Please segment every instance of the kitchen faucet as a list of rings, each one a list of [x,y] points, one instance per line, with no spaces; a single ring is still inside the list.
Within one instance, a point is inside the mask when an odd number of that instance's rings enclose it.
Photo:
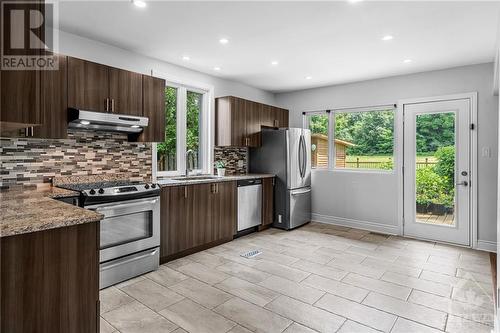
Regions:
[[[194,154],[194,151],[190,149],[186,151],[185,161],[186,161],[185,177],[187,177],[189,176],[189,172],[193,170],[190,168],[189,167],[189,155],[192,154],[190,155]]]

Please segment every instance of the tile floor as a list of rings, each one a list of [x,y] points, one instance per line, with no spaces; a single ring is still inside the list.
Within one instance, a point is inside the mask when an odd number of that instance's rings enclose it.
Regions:
[[[489,258],[487,253],[456,247],[367,232],[359,230],[316,223],[312,223],[290,232],[274,229],[252,234],[217,247],[165,264],[156,271],[101,291],[101,332],[170,332],[213,333],[276,332],[294,333],[305,332],[443,332],[490,332],[493,321],[493,305]],[[251,259],[244,258],[239,255],[254,248],[261,250],[263,254]]]

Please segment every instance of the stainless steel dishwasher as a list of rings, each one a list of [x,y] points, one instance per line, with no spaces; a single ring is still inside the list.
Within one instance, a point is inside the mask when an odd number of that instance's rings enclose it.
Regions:
[[[238,201],[237,228],[238,232],[244,230],[260,225],[262,221],[262,179],[252,179],[250,180],[241,180],[237,182],[238,192]]]

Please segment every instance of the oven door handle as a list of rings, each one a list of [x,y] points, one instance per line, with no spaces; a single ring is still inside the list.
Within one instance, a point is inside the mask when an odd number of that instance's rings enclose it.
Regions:
[[[84,207],[87,209],[96,211],[100,211],[114,209],[128,208],[141,205],[148,204],[154,205],[154,204],[158,203],[159,199],[156,199],[152,200],[148,200],[140,201],[132,203],[120,204],[104,206]]]

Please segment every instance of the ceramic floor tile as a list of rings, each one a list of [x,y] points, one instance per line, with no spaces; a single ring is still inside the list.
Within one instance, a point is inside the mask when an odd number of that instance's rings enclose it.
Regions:
[[[300,259],[294,257],[278,253],[276,253],[269,251],[264,250],[263,249],[262,254],[254,258],[258,261],[263,260],[289,266],[298,261]]]
[[[316,331],[304,326],[297,323],[293,323],[282,333],[314,333],[318,331]]]
[[[234,298],[214,309],[214,311],[232,320],[252,331],[266,333],[276,333],[281,332],[290,325],[292,321],[270,311],[238,298]]]
[[[393,315],[356,302],[347,300],[330,294],[327,294],[314,304],[316,306],[338,315],[368,326],[372,328],[380,330],[384,332],[389,332],[393,325],[397,317]]]
[[[395,254],[388,250],[387,251],[381,250],[378,248],[374,250],[370,250],[368,249],[352,246],[345,250],[347,252],[374,258],[386,260],[392,262],[396,260],[396,259],[400,256]]]
[[[100,313],[101,315],[113,309],[128,303],[132,302],[134,299],[115,287],[110,287],[100,291],[99,295],[100,303]]]
[[[238,325],[234,327],[227,333],[250,333],[253,332],[249,330],[239,325]]]
[[[446,332],[453,333],[465,333],[463,332],[472,333],[492,333],[492,327],[468,320],[464,318],[451,315],[449,315],[446,327]]]
[[[104,319],[101,316],[100,319],[100,333],[112,333],[116,332],[116,329]]]
[[[384,274],[385,270],[381,268],[375,267],[366,266],[361,264],[354,263],[334,260],[330,262],[329,261],[328,266],[343,270],[349,272],[353,272],[365,276],[373,278],[378,279]]]
[[[390,296],[404,300],[406,300],[410,294],[411,288],[406,287],[389,282],[371,278],[357,274],[353,273],[349,273],[342,281],[342,282],[359,287],[361,287],[382,294]]]
[[[338,250],[327,247],[323,247],[315,251],[315,253],[320,254],[324,254],[332,257],[332,261],[334,259],[340,262],[360,263],[366,259],[367,258],[366,256],[353,253],[349,253],[345,252],[342,250]]]
[[[219,305],[233,297],[229,294],[207,284],[192,278],[190,278],[170,287],[174,291],[179,294],[189,298],[202,305],[208,308],[213,308]]]
[[[451,286],[446,285],[434,282],[411,277],[396,273],[390,272],[386,272],[381,279],[382,280],[393,283],[423,291],[436,294],[442,296],[449,297],[451,294]]]
[[[318,264],[310,262],[303,260],[301,260],[292,265],[292,267],[299,269],[303,271],[312,273],[328,278],[335,280],[341,280],[347,273],[346,271],[336,268]]]
[[[174,269],[174,270],[180,267],[188,264],[194,262],[192,261],[186,257],[183,257],[169,262],[161,266],[160,268],[168,267]]]
[[[181,328],[178,328],[171,333],[189,333],[189,332]]]
[[[391,329],[391,333],[437,333],[444,332],[428,326],[426,326],[409,320],[399,317],[401,318],[398,318],[392,330]]]
[[[127,286],[121,289],[126,293],[148,307],[155,311],[159,311],[170,305],[182,300],[184,297],[163,286],[160,285],[148,279],[143,279],[145,280]]]
[[[354,286],[346,283],[333,280],[326,278],[313,274],[312,274],[300,283],[329,293],[335,295],[355,301],[360,302],[368,295],[369,291],[365,289]]]
[[[271,276],[271,274],[261,271],[245,265],[234,262],[229,262],[216,268],[223,272],[237,277],[245,280],[252,283],[257,283],[262,281]]]
[[[271,276],[271,277],[259,283],[259,285],[264,287],[275,291],[279,293],[296,299],[309,304],[313,304],[315,302],[325,294],[325,292],[311,287],[276,276]]]
[[[197,263],[193,263],[186,265],[177,269],[182,273],[192,277],[211,285],[218,283],[224,280],[230,276],[218,270],[209,268],[201,264]]]
[[[415,321],[419,323],[439,329],[444,330],[446,322],[447,313],[431,309],[427,307],[416,304],[403,301],[392,297],[374,293],[372,291],[365,299],[365,300],[361,303],[401,317]]]
[[[458,268],[457,271],[456,276],[460,278],[476,281],[484,283],[491,284],[492,283],[492,279],[491,274],[486,272],[482,273],[475,272],[464,269]]]
[[[383,269],[383,270],[397,273],[410,276],[417,278],[421,275],[422,269],[414,267],[406,266],[398,264],[390,263],[384,260],[378,260],[374,258],[367,258],[360,263],[363,265],[375,268]]]
[[[220,333],[227,332],[237,324],[212,311],[188,299],[186,299],[160,311],[160,314],[177,325],[189,332],[206,333]]]
[[[152,280],[157,283],[166,287],[173,285],[182,281],[189,277],[177,271],[165,266],[161,266],[161,268],[143,276]]]
[[[122,289],[122,288],[132,284],[136,283],[145,279],[145,277],[143,276],[139,276],[122,282],[115,285],[114,286],[115,288]]]
[[[205,252],[199,252],[191,255],[186,258],[190,260],[201,264],[210,268],[214,268],[221,265],[225,264],[228,260],[213,254],[208,253],[204,251]]]
[[[220,283],[215,285],[215,287],[231,294],[239,297],[256,305],[263,306],[267,304],[279,296],[279,293],[241,279],[234,277],[232,277],[225,280]]]
[[[342,326],[338,332],[339,333],[375,333],[380,332],[382,331],[377,330],[350,320],[347,320]]]
[[[319,332],[330,333],[334,333],[341,327],[345,320],[344,318],[313,306],[299,301],[286,296],[281,296],[276,299],[264,307],[270,310],[303,325],[311,328]]]
[[[488,308],[481,307],[485,304],[473,304],[473,302],[465,303],[447,298],[415,290],[414,289],[408,301],[412,303],[419,304],[430,308],[449,313],[456,316],[463,317],[467,319],[485,324],[492,324],[491,320],[493,316],[493,309],[490,305]]]
[[[311,273],[292,267],[290,267],[270,262],[265,261],[261,261],[253,267],[254,268],[268,273],[274,275],[279,276],[292,281],[299,282],[306,278]]]
[[[290,256],[296,258],[305,260],[320,264],[326,264],[334,258],[332,255],[329,255],[312,251],[306,251],[302,249],[298,248],[300,249],[293,249],[283,252],[284,255]]]
[[[136,301],[129,303],[103,314],[104,319],[114,326],[122,333],[145,333],[170,332],[174,331],[177,327],[176,325],[140,303]]]

